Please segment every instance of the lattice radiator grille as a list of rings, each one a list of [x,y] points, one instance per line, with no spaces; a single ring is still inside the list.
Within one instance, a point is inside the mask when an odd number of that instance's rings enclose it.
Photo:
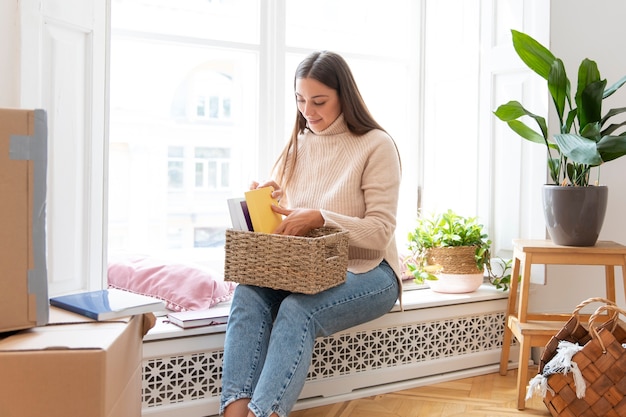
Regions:
[[[221,391],[221,371],[223,350],[147,360],[143,364],[142,399],[142,407],[152,407],[198,399],[219,396]]]
[[[345,375],[463,355],[486,351],[500,350],[503,337],[505,317],[504,311],[495,313],[455,318],[438,321],[415,323],[352,333],[342,333],[317,340],[307,381],[326,379]],[[145,360],[143,364],[143,389],[142,398],[143,408],[153,407],[210,397],[219,397],[221,389],[222,349],[185,355]]]

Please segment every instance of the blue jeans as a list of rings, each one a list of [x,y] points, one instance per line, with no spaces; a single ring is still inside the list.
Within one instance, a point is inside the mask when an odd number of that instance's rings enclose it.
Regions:
[[[258,417],[268,417],[274,412],[283,417],[287,416],[297,400],[304,385],[310,365],[316,337],[327,336],[374,319],[387,313],[394,305],[398,296],[398,283],[394,273],[385,260],[378,267],[366,273],[356,274],[349,272],[345,283],[317,294],[309,295],[240,284],[235,291],[226,332],[225,347],[223,362],[222,391],[220,413],[233,401],[245,398],[251,399],[248,408]]]

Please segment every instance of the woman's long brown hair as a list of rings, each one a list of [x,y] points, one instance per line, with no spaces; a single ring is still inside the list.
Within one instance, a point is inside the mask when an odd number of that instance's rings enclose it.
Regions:
[[[347,62],[338,54],[327,51],[319,51],[309,55],[297,67],[294,79],[294,91],[296,79],[312,78],[337,91],[342,113],[348,128],[354,135],[362,135],[374,129],[384,130],[375,120],[369,111],[361,95]],[[293,130],[289,141],[283,150],[275,164],[273,170],[278,175],[276,179],[283,189],[287,188],[297,157],[297,149],[298,135],[304,132],[307,127],[305,117],[296,109],[296,118]]]

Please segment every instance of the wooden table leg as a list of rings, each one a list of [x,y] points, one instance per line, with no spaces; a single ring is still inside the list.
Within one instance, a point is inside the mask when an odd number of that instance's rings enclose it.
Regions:
[[[503,342],[501,353],[500,364],[499,371],[500,375],[505,376],[508,371],[508,364],[510,353],[510,348],[512,341],[512,332],[508,325],[507,321],[505,324]]]
[[[520,343],[519,359],[517,381],[518,394],[517,401],[517,406],[518,410],[525,410],[525,400],[528,381],[528,362],[531,351],[531,342],[529,337],[523,337]]]
[[[626,300],[626,256],[624,256],[622,260],[621,268],[623,281],[623,288],[625,300]]]
[[[605,277],[606,295],[607,299],[615,302],[616,300],[615,282],[614,265],[605,265]]]
[[[501,353],[499,372],[503,376],[507,374],[508,368],[508,364],[510,353],[510,349],[512,341],[512,332],[509,326],[509,319],[511,315],[515,313],[516,305],[517,301],[518,281],[515,277],[519,277],[520,263],[520,259],[514,255],[509,291],[509,294],[505,319],[503,343]]]

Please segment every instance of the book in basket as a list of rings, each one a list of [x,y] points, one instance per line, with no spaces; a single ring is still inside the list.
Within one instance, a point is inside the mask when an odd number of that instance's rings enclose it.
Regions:
[[[254,232],[271,233],[279,226],[282,221],[282,216],[278,213],[274,212],[271,207],[273,205],[277,205],[278,201],[271,196],[273,189],[270,187],[263,187],[245,192],[245,199]]]
[[[272,210],[271,205],[278,205],[278,200],[271,197],[272,187],[263,187],[245,192],[245,196],[226,199],[228,206],[232,224],[232,228],[238,230],[253,231],[263,233],[272,233],[282,221],[282,216]]]
[[[332,228],[313,229],[307,236],[292,236],[242,231],[230,229],[226,230],[224,279],[242,284],[253,285],[307,294],[314,294],[344,283],[346,278],[348,258],[348,231]]]

